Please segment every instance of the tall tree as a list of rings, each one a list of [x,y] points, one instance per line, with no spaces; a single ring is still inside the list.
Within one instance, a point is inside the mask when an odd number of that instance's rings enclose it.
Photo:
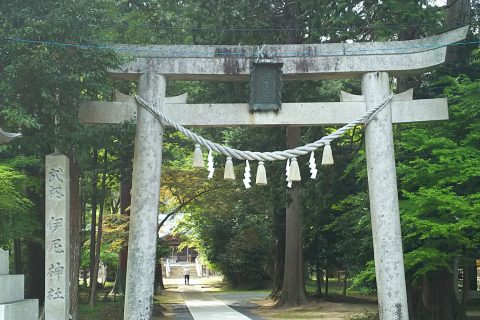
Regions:
[[[300,197],[298,184],[294,183],[291,189],[287,191],[286,223],[285,252],[285,259],[283,283],[282,291],[279,299],[277,303],[278,306],[292,307],[302,305],[307,303],[304,281],[304,265],[302,240],[301,207],[299,201]],[[298,146],[300,141],[301,128],[297,127],[289,127],[287,130],[287,148],[294,148]]]

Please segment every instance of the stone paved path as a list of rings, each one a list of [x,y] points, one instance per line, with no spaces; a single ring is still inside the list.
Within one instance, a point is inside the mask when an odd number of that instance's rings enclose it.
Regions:
[[[199,286],[183,286],[179,289],[191,314],[195,320],[250,320],[250,318],[234,310],[221,301],[217,300],[213,296],[206,292],[203,292]]]
[[[261,320],[263,319],[251,311],[254,309],[258,309],[258,305],[252,302],[252,300],[263,300],[268,298],[269,293],[265,292],[215,292],[211,293],[214,298],[220,300],[235,310],[243,314],[249,318],[253,320]]]

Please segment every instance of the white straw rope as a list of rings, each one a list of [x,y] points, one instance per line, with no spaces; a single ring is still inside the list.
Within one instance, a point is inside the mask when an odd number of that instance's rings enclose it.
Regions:
[[[345,132],[359,124],[363,124],[367,125],[392,99],[394,93],[390,93],[389,97],[382,103],[378,106],[371,109],[362,116],[340,128],[334,132],[312,143],[292,149],[270,152],[256,152],[239,150],[215,143],[196,134],[179,124],[164,114],[159,112],[143,99],[137,95],[134,96],[138,104],[150,112],[156,119],[162,123],[162,121],[172,126],[189,138],[208,149],[239,160],[262,161],[269,161],[284,160],[293,158],[307,154],[325,145],[342,136]]]

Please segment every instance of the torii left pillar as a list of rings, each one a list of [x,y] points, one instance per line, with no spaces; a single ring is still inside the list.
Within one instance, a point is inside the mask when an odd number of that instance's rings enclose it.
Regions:
[[[373,238],[375,266],[380,320],[408,320],[408,312],[400,220],[393,139],[391,103],[378,113],[366,128],[366,155]],[[379,105],[389,96],[389,75],[385,72],[371,72],[362,75],[362,92],[365,98],[367,110]]]
[[[124,316],[124,320],[150,320],[152,315],[154,287],[155,257],[156,250],[158,215],[159,197],[162,156],[163,128],[153,115],[141,107],[138,107],[134,152],[133,177],[131,195],[132,199],[129,231],[127,273]],[[166,80],[164,76],[151,72],[140,75],[139,82],[139,95],[161,112],[164,104],[166,84]]]

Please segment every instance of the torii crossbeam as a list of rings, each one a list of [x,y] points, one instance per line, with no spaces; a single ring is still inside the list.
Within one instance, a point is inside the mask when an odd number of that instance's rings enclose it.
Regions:
[[[116,48],[134,55],[136,59],[115,70],[110,70],[111,76],[118,79],[139,80],[139,96],[178,122],[187,126],[301,126],[343,124],[382,103],[389,95],[389,76],[422,73],[444,62],[448,45],[466,38],[467,26],[436,36],[418,40],[376,43],[289,45],[266,45],[261,50],[252,46],[137,46],[121,45]],[[380,319],[385,320],[407,320],[408,314],[393,143],[392,123],[439,120],[448,119],[446,99],[412,100],[411,91],[399,95],[370,122],[366,129],[366,143],[368,178]],[[124,97],[121,102],[107,103],[85,103],[81,106],[80,119],[85,123],[117,123],[136,118],[137,125],[135,141],[131,214],[125,307],[124,319],[151,319],[154,274],[156,231],[160,181],[163,128],[148,111],[136,107],[129,98]],[[190,105],[175,98],[165,98],[166,80],[247,80],[250,73],[250,64],[259,60],[263,62],[283,63],[283,76],[284,80],[358,78],[362,79],[362,96],[342,94],[342,102],[330,103],[306,103],[284,104],[279,112],[250,113],[246,104],[214,104]]]

